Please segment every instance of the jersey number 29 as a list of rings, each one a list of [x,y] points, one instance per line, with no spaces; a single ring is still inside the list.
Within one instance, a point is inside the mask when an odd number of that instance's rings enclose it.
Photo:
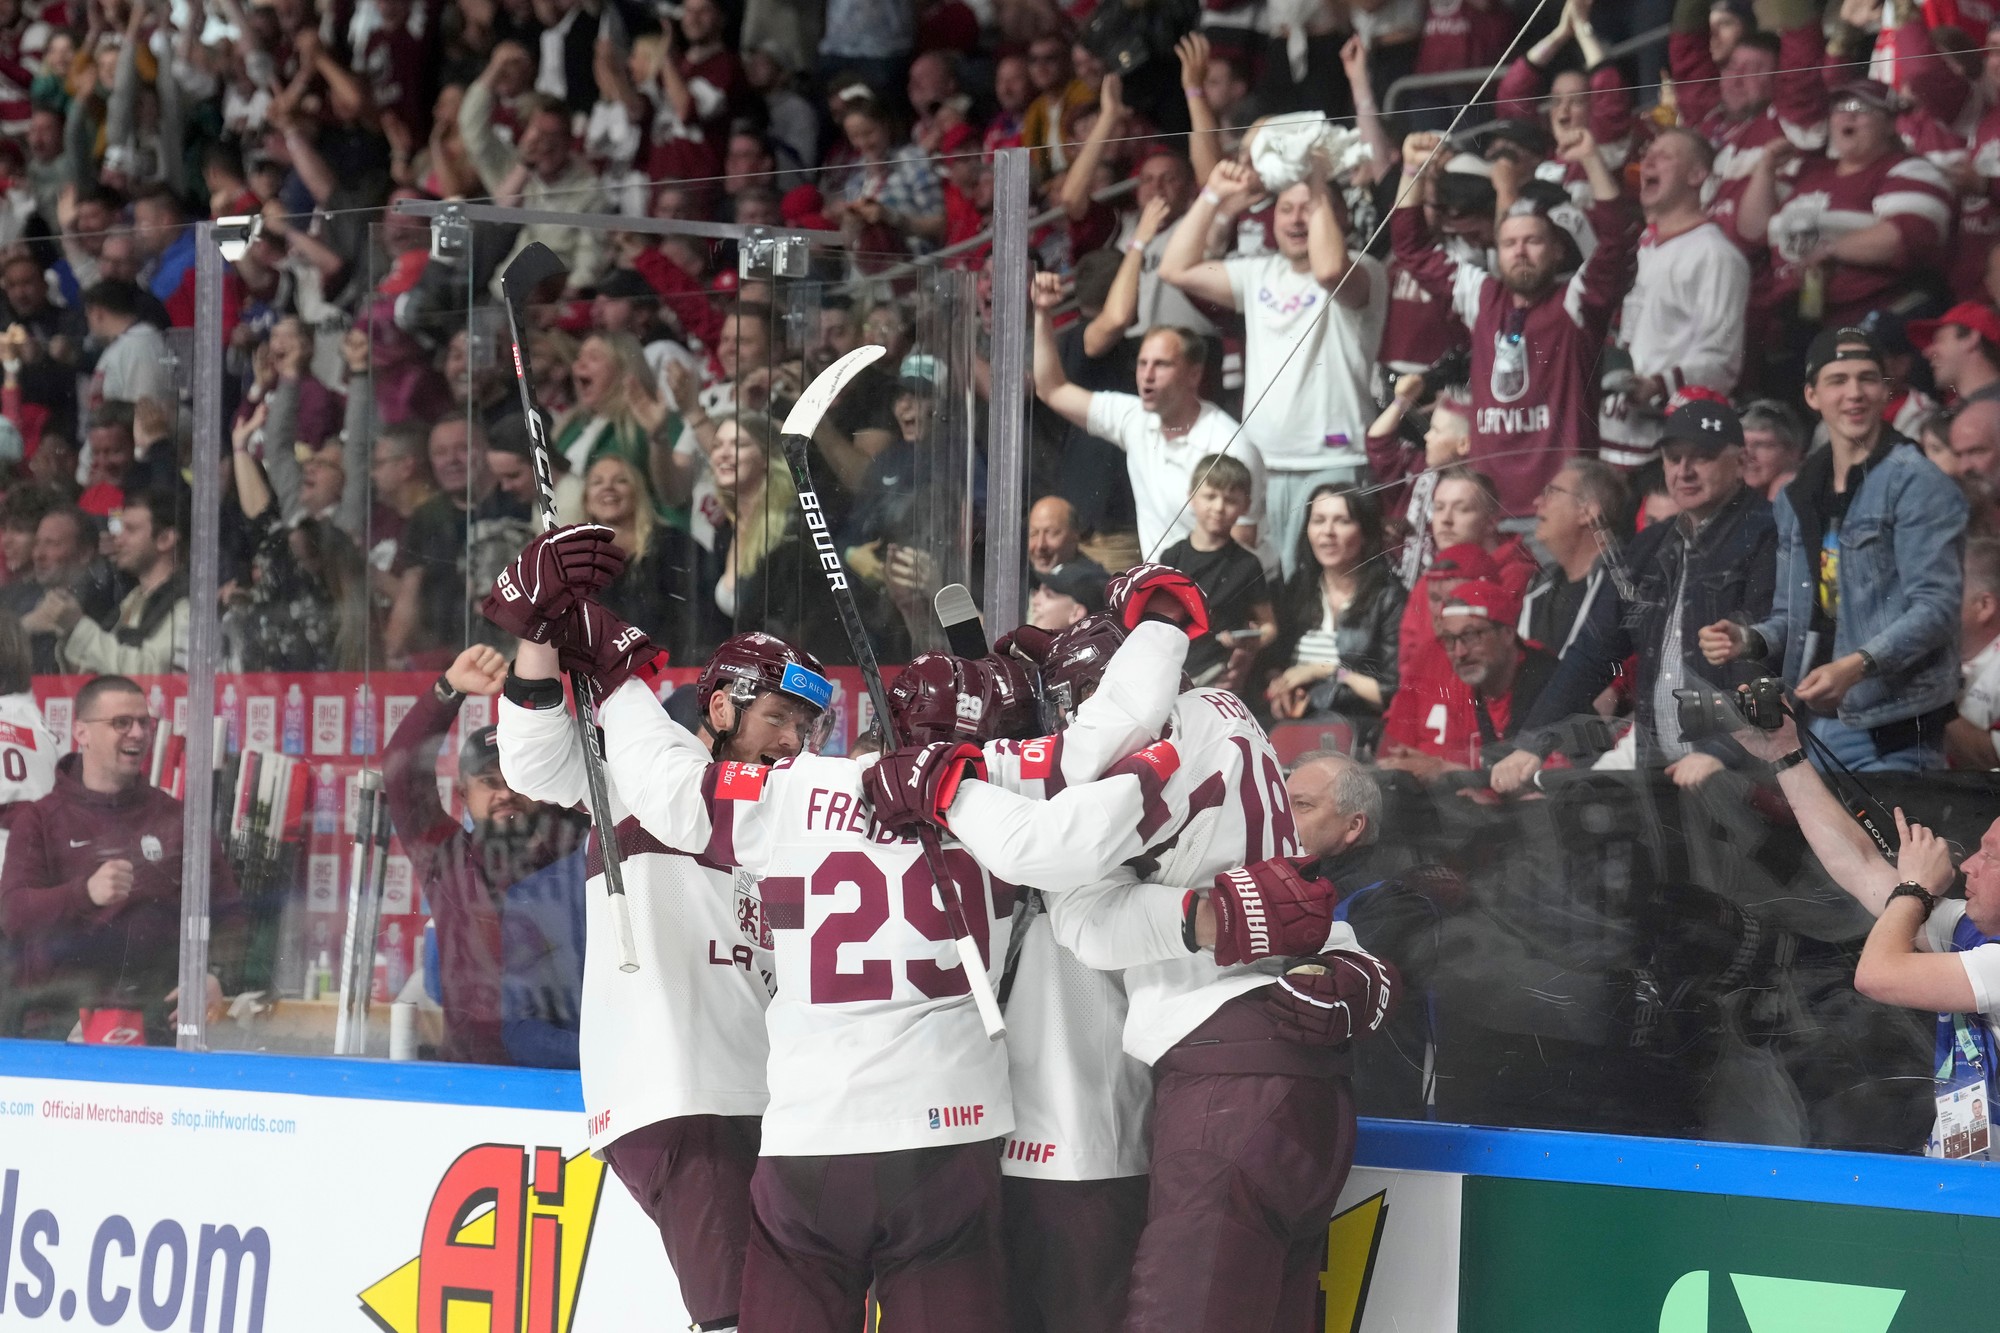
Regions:
[[[911,985],[929,998],[943,998],[970,993],[963,967],[944,967],[928,959],[893,960],[876,958],[862,961],[858,971],[840,969],[839,946],[871,942],[891,917],[888,880],[885,871],[864,852],[838,852],[827,856],[805,885],[812,896],[831,896],[850,883],[859,890],[859,903],[851,910],[827,916],[811,936],[811,1002],[831,1004],[889,1000],[894,994],[894,968],[902,966]],[[901,877],[902,918],[928,940],[944,944],[952,939],[948,917],[939,901],[928,866],[921,858],[910,864]],[[952,848],[942,854],[963,898],[966,921],[983,960],[990,962],[988,905],[985,900],[986,875],[967,852]]]

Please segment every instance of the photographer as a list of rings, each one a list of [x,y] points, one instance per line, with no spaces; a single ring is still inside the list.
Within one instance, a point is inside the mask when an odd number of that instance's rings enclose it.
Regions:
[[[1938,1097],[1940,1114],[1926,1151],[1933,1156],[1971,1156],[1959,1143],[1975,1097],[1982,1109],[1992,1103],[1988,1081],[1997,1066],[1993,1024],[2000,1011],[2000,819],[1987,829],[1978,852],[1964,860],[1965,899],[1943,899],[1955,879],[1949,847],[1926,827],[1907,822],[1900,807],[1894,812],[1900,847],[1893,866],[1805,758],[1794,721],[1787,715],[1773,731],[1749,726],[1733,734],[1747,752],[1774,765],[1780,788],[1796,814],[1801,831],[1831,879],[1877,918],[1864,946],[1854,980],[1856,991],[1880,1003],[1938,1012]]]

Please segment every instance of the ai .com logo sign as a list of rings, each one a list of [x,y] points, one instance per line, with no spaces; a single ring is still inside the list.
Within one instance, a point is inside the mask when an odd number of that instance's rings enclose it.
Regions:
[[[418,1255],[358,1294],[362,1308],[385,1333],[570,1333],[607,1168],[585,1152],[565,1161],[559,1149],[487,1143],[462,1153],[445,1172],[432,1195]]]

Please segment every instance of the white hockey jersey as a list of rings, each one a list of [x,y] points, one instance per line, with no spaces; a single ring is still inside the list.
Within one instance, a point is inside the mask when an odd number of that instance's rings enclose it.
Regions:
[[[1003,1148],[1002,1175],[1055,1180],[1109,1179],[1146,1174],[1153,1079],[1148,1068],[1121,1050],[1127,1003],[1121,974],[1090,968],[1057,943],[1044,896],[1030,891],[1017,911],[1011,980],[1006,1005],[1010,1075],[1016,1125]],[[1074,723],[1059,735],[1026,742],[995,742],[985,747],[992,781],[1032,797],[1047,798],[1075,780],[1088,781],[1112,762],[1149,743],[1163,729],[1174,703],[1189,641],[1176,627],[1150,622],[1135,628],[1107,666],[1098,691],[1080,707]]]
[[[740,866],[760,878],[764,915],[775,942],[778,988],[767,1015],[770,1052],[762,1151],[774,1157],[895,1151],[999,1138],[1014,1128],[1004,1047],[985,1038],[921,845],[876,825],[861,780],[872,761],[804,755],[772,766],[709,762],[641,684],[628,681],[602,705],[608,767],[644,828],[662,842],[715,864]],[[1167,742],[1111,766],[1104,778],[1039,803],[975,780],[960,785],[943,854],[989,969],[1005,954],[1016,881],[1060,891],[1096,881],[1140,849],[1135,829],[1179,758]]]
[[[0,818],[9,807],[41,799],[54,789],[57,762],[61,755],[60,743],[49,730],[32,693],[0,695]],[[4,823],[0,823],[0,862],[3,862],[8,834]]]
[[[612,781],[611,794],[639,971],[619,971],[600,856],[593,841],[586,891],[586,934],[579,1051],[589,1147],[596,1154],[626,1133],[666,1119],[691,1115],[761,1116],[767,1100],[765,1012],[776,977],[754,878],[664,847],[631,817]],[[529,710],[502,698],[498,708],[500,766],[510,786],[525,796],[566,806],[584,799],[586,789],[581,748],[571,715],[564,709]],[[677,738],[705,765],[709,754],[684,730]]]
[[[1178,696],[1168,730],[1183,762],[1148,808],[1138,830],[1158,868],[1143,881],[1124,870],[1103,883],[1050,900],[1055,938],[1089,966],[1123,970],[1128,1009],[1123,1042],[1125,1052],[1150,1065],[1233,997],[1270,984],[1285,966],[1283,958],[1219,968],[1209,950],[1190,954],[1181,939],[1182,901],[1187,888],[1207,889],[1222,871],[1299,850],[1282,767],[1264,732],[1238,697],[1218,689],[1194,689]],[[1344,925],[1336,929],[1332,947],[1359,948]]]

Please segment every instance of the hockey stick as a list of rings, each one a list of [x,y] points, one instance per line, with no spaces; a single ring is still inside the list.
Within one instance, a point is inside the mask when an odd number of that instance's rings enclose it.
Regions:
[[[500,277],[513,346],[513,358],[524,418],[531,442],[542,530],[557,526],[552,461],[541,415],[533,389],[522,334],[522,308],[544,281],[567,274],[567,269],[552,251],[539,242],[528,245],[510,262]],[[592,720],[594,689],[588,678],[572,675],[569,682],[576,701],[575,722],[583,753],[590,813],[599,843],[621,972],[634,973],[639,968],[621,868],[615,824],[611,815],[601,738]]]
[[[804,522],[858,667],[861,672],[886,746],[893,749],[901,744],[873,648],[855,602],[843,564],[812,482],[808,459],[811,437],[827,409],[848,381],[887,351],[874,345],[855,348],[819,374],[805,390],[783,423],[781,444],[795,484]],[[918,834],[925,861],[937,886],[966,978],[988,1037],[997,1040],[1006,1028],[976,942],[971,938],[957,885],[950,875],[936,831],[925,825]]]
[[[951,654],[963,658],[984,658],[990,651],[979,609],[966,585],[954,582],[940,589],[934,599],[935,612],[945,634]]]

